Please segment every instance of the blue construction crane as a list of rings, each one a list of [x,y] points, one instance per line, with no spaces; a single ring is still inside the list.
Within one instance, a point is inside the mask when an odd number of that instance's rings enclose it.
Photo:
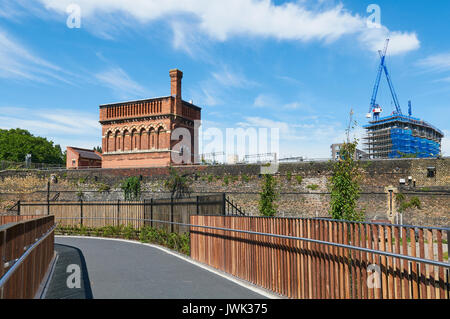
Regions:
[[[393,112],[396,114],[402,114],[401,108],[396,94],[387,68],[385,64],[385,60],[389,39],[386,39],[385,47],[383,51],[378,51],[380,58],[380,63],[371,99],[370,104],[369,112],[366,116],[367,118],[371,118],[373,112],[373,120],[379,120],[379,115],[382,111],[381,107],[376,103],[376,99],[381,77],[381,74],[384,70],[390,90],[396,110]]]

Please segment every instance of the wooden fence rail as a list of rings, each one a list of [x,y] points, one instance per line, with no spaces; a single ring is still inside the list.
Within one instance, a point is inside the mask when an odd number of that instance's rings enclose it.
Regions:
[[[290,298],[317,299],[449,299],[449,268],[383,255],[371,251],[380,251],[443,262],[448,262],[448,243],[442,240],[448,229],[410,226],[386,225],[375,223],[356,223],[322,219],[219,216],[191,216],[191,225],[208,226],[305,238],[371,249],[370,252],[302,240],[203,228],[191,226],[191,258]]]
[[[54,238],[52,228],[54,224],[54,216],[48,216],[22,221],[8,225],[0,229],[0,299],[31,299],[35,296],[54,255]],[[31,250],[32,245],[37,245]],[[20,218],[27,219],[28,217],[21,217]],[[42,241],[37,241],[42,237]],[[43,235],[49,235],[44,238]]]

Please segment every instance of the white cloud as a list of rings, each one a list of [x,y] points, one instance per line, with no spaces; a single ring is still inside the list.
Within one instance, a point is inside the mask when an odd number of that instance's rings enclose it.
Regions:
[[[417,37],[416,33],[399,32],[395,31],[391,32],[386,27],[382,26],[381,28],[368,28],[363,30],[359,36],[360,42],[367,48],[372,51],[376,52],[384,48],[386,39],[390,38],[388,51],[390,55],[394,55],[401,54],[418,49],[420,46],[420,42]]]
[[[95,74],[95,78],[99,81],[100,85],[102,85],[113,90],[118,97],[122,99],[130,98],[130,97],[134,98],[138,97],[139,98],[148,95],[148,93],[146,89],[130,78],[128,74],[124,70],[119,67],[112,67],[104,71]]]
[[[75,146],[91,148],[101,144],[101,127],[98,121],[98,112],[89,113],[85,112],[77,112],[60,109],[50,109],[42,108],[40,109],[24,107],[6,107],[0,107],[0,128],[5,129],[20,128],[29,130],[34,135],[46,137],[56,143],[54,144],[60,144],[63,149],[67,146]]]
[[[406,33],[398,31],[390,31],[385,27],[378,29],[367,27],[365,17],[351,13],[341,4],[336,5],[318,6],[314,9],[307,7],[304,1],[291,2],[278,5],[269,0],[230,0],[226,1],[218,0],[136,0],[132,2],[125,0],[78,0],[77,4],[81,6],[82,19],[91,23],[91,31],[95,33],[103,32],[104,28],[94,21],[99,21],[103,24],[108,20],[113,30],[118,29],[118,24],[124,23],[127,28],[131,25],[116,15],[132,17],[136,23],[141,25],[168,17],[172,17],[184,22],[175,24],[169,20],[174,32],[174,46],[181,48],[191,50],[182,43],[188,34],[182,29],[189,23],[189,34],[200,33],[213,40],[224,41],[234,36],[247,36],[306,42],[314,40],[330,43],[346,35],[356,35],[363,45],[372,50],[380,49],[379,45],[388,35],[393,39],[391,54],[403,53],[418,48],[420,43],[415,33]],[[46,8],[65,16],[67,7],[74,0],[39,0]]]

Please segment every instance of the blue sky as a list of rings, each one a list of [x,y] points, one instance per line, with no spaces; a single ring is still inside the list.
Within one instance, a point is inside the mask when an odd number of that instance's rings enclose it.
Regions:
[[[385,38],[390,37],[387,62],[403,110],[406,114],[408,100],[412,100],[414,116],[422,118],[450,135],[449,107],[450,95],[450,80],[449,1],[335,1],[331,0],[267,1],[246,0],[232,1],[69,0],[0,0],[0,128],[26,128],[34,134],[47,137],[63,147],[68,145],[92,148],[101,144],[101,133],[98,121],[98,105],[111,102],[170,95],[169,69],[178,68],[183,71],[183,99],[192,101],[202,107],[203,128],[276,127],[280,129],[280,156],[303,156],[311,158],[330,157],[330,144],[343,141],[351,107],[358,125],[353,134],[358,137],[362,135],[378,64],[377,50],[383,48]],[[80,7],[81,28],[69,28],[66,23],[70,14],[66,10],[72,2]],[[393,108],[386,82],[383,77],[378,99],[388,115]],[[367,7],[374,2],[380,9],[380,28],[369,27]],[[446,136],[442,147],[444,155],[450,156],[450,141]]]

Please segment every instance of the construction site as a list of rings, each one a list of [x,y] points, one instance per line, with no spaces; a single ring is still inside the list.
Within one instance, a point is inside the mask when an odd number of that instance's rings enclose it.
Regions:
[[[380,58],[380,62],[376,79],[370,103],[369,111],[366,116],[369,120],[369,124],[364,126],[366,130],[367,134],[363,139],[363,143],[366,151],[370,159],[402,158],[406,157],[427,158],[438,157],[441,153],[441,141],[444,136],[443,132],[432,125],[421,119],[412,116],[412,108],[411,101],[408,102],[408,115],[404,115],[403,113],[389,73],[385,61],[389,40],[388,38],[383,51],[379,51]],[[390,116],[380,117],[380,113],[383,112],[382,108],[376,101],[382,73],[385,74],[395,108]]]

